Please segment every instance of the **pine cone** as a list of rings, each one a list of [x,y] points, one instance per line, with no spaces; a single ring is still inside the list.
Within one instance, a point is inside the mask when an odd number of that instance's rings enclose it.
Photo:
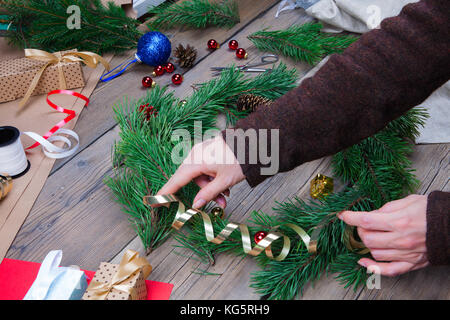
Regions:
[[[244,94],[240,96],[239,97],[237,103],[236,103],[238,111],[250,111],[252,112],[256,110],[259,106],[264,104],[267,105],[272,103],[272,101],[266,98],[252,94]]]
[[[180,67],[185,68],[190,68],[193,66],[197,56],[197,50],[193,47],[189,45],[186,46],[186,48],[181,44],[179,44],[177,48],[176,47],[174,56],[178,59],[177,63]]]

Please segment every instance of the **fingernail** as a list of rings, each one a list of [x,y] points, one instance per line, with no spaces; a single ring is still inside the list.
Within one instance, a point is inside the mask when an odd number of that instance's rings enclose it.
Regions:
[[[343,212],[345,211],[342,211],[338,213],[337,216],[339,219],[343,220]]]
[[[362,266],[365,267],[367,267],[367,263],[366,265],[365,261],[363,261],[359,260],[357,263]]]
[[[225,208],[225,200],[222,198],[218,198],[216,201],[218,205],[222,208]]]
[[[193,204],[193,207],[194,209],[198,209],[202,207],[206,204],[206,201],[202,199],[201,199],[197,201]]]

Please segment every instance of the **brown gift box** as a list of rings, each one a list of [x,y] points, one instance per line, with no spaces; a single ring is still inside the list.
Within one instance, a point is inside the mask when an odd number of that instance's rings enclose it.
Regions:
[[[107,295],[105,300],[147,300],[147,291],[146,287],[145,280],[142,269],[140,269],[127,279],[127,282],[122,284],[128,284],[133,287],[130,294],[113,288],[111,290]],[[102,262],[99,268],[96,272],[91,282],[109,283],[118,270],[119,265],[106,262]],[[84,300],[91,300],[91,295],[89,291],[86,291],[82,298]]]
[[[11,101],[24,96],[37,72],[46,64],[46,62],[23,57],[16,59],[0,61],[0,102]],[[47,67],[43,73],[32,95],[44,94],[56,89],[60,89],[59,76],[58,64],[54,64]],[[67,85],[67,89],[81,88],[85,86],[83,75],[80,62],[62,62],[60,63]],[[77,50],[63,51],[60,53],[72,52]]]

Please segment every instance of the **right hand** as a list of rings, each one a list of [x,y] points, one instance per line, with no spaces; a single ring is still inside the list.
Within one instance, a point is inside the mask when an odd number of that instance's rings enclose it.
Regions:
[[[156,195],[163,195],[176,193],[181,188],[194,180],[199,187],[201,188],[194,199],[192,207],[197,209],[202,207],[213,199],[221,208],[226,208],[226,201],[225,196],[229,196],[230,192],[230,187],[245,179],[243,172],[233,152],[220,135],[216,137],[195,145],[186,158],[174,174],[164,186],[159,191]]]

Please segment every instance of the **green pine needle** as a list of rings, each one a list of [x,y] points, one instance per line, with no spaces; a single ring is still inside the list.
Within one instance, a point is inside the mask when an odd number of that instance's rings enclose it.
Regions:
[[[174,27],[183,26],[202,29],[210,26],[214,26],[230,28],[240,22],[238,6],[237,1],[233,0],[227,0],[218,2],[214,2],[207,0],[192,0],[173,3],[169,3],[152,8],[148,13],[156,15],[148,25],[150,29],[169,29]]]
[[[137,100],[125,99],[113,107],[120,130],[120,140],[115,143],[112,153],[113,175],[105,181],[113,192],[117,201],[130,219],[147,250],[151,251],[165,241],[172,231],[171,225],[177,209],[175,205],[168,208],[150,209],[142,203],[143,196],[156,193],[176,170],[178,165],[172,162],[171,153],[175,144],[171,139],[172,131],[179,129],[187,129],[193,139],[195,132],[195,121],[202,121],[202,133],[216,127],[216,118],[219,113],[233,114],[231,123],[248,113],[238,113],[234,106],[240,94],[250,92],[272,99],[276,99],[295,87],[297,76],[295,69],[289,70],[282,62],[270,72],[263,73],[253,78],[246,77],[232,66],[218,77],[199,85],[197,90],[183,104],[165,87],[156,86],[143,97]],[[199,188],[192,182],[181,190],[179,197],[184,200],[186,205],[191,204]],[[139,110],[139,106],[149,103],[158,113],[147,121],[145,114]],[[203,261],[210,261],[212,256],[207,246],[204,250],[199,247],[198,255],[203,257]],[[181,244],[191,249],[195,247],[186,241]]]
[[[358,39],[357,37],[348,35],[331,35],[320,31],[323,26],[319,23],[308,23],[301,25],[294,25],[284,30],[269,31],[267,29],[255,32],[247,37],[259,50],[277,53],[290,57],[298,61],[303,61],[313,65],[317,63],[326,56],[333,53],[338,53],[343,51],[352,43]]]

